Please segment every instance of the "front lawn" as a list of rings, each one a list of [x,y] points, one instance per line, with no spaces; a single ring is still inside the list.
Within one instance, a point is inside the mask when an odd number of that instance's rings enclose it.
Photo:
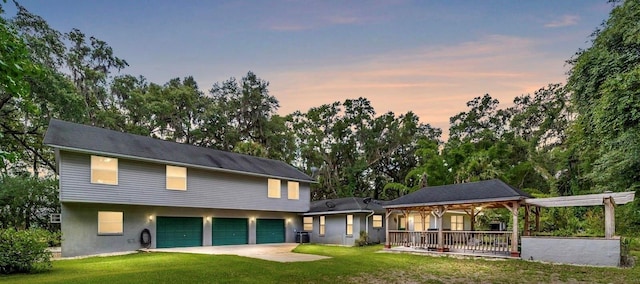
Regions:
[[[359,248],[313,245],[301,245],[295,251],[329,256],[333,258],[311,262],[283,263],[233,256],[162,253],[141,253],[130,255],[54,261],[52,270],[44,273],[27,275],[0,276],[0,282],[5,283],[266,283],[449,283],[505,282],[518,283],[528,282],[535,283],[545,282],[632,283],[640,283],[640,270],[638,266],[631,269],[583,267],[562,265],[553,265],[515,260],[460,259],[447,257],[435,257],[390,253],[376,253],[382,246]]]

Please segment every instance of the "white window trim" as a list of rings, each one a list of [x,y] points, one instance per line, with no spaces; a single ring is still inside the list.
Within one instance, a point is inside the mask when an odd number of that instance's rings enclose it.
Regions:
[[[167,190],[186,191],[187,189],[187,179],[188,171],[186,167],[185,167],[166,165],[166,170],[165,187]],[[171,178],[184,178],[184,188],[170,187],[169,184],[169,179]],[[170,169],[180,170],[184,169],[184,176],[178,175],[170,175]]]
[[[122,211],[98,211],[97,221],[98,229],[98,235],[104,236],[115,235],[123,235],[124,231],[124,215]],[[111,214],[115,213],[120,215],[120,223],[119,221],[120,226],[120,230],[117,232],[103,232],[101,226],[102,224],[107,222],[101,222],[101,213],[107,213],[107,214],[111,213]],[[109,222],[112,223],[117,223],[115,222]]]
[[[119,163],[117,158],[108,157],[95,155],[91,155],[90,158],[90,173],[91,177],[90,178],[90,182],[93,184],[118,185],[119,179]],[[115,182],[99,182],[98,180],[94,180],[94,169],[97,170],[104,170],[113,171],[113,170],[108,168],[106,169],[98,167],[94,164],[94,159],[111,159],[114,161],[115,165]]]
[[[281,198],[281,180],[277,179],[268,179],[268,183],[267,196],[269,198],[277,199]]]

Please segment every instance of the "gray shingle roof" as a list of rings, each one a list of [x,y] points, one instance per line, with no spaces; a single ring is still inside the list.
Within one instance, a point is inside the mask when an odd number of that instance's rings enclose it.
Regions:
[[[309,182],[315,182],[312,178],[292,166],[280,161],[200,147],[131,134],[90,126],[51,119],[43,143],[52,147],[76,151],[124,157],[135,159],[157,161],[206,168],[223,171]]]
[[[525,192],[509,185],[498,179],[489,180],[469,183],[454,184],[441,186],[426,187],[414,192],[385,203],[383,207],[387,208],[400,207],[404,205],[419,205],[423,206],[453,204],[462,204],[478,202],[482,202],[520,200],[526,198],[531,198],[531,196]]]
[[[382,201],[374,200],[369,198],[366,203],[365,198],[357,197],[347,197],[345,198],[332,199],[315,201],[311,202],[309,211],[304,215],[318,215],[319,213],[328,214],[336,214],[348,212],[360,212],[367,213],[373,211],[376,213],[384,213],[385,211],[382,206],[383,202]]]

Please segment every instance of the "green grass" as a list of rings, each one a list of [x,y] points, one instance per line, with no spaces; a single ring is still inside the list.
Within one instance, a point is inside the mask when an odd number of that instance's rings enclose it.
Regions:
[[[35,274],[0,276],[0,283],[266,283],[479,283],[547,283],[551,282],[620,283],[640,283],[640,266],[629,269],[587,267],[545,264],[515,260],[462,259],[447,257],[437,257],[390,253],[376,253],[382,246],[358,248],[314,245],[302,245],[294,250],[298,252],[325,255],[333,258],[313,262],[281,263],[235,256],[206,255],[167,253],[142,253],[120,256],[54,261],[52,271]],[[634,252],[634,256],[640,256],[639,252]]]

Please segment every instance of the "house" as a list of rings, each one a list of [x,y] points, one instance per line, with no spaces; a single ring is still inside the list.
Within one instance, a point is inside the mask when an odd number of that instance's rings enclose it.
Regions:
[[[384,242],[385,231],[384,226],[384,209],[381,205],[383,202],[369,198],[348,197],[343,198],[315,201],[311,203],[309,211],[303,214],[303,219],[304,231],[310,232],[310,242],[315,243],[332,244],[352,246],[360,236],[360,231],[367,232],[369,242],[377,243]]]
[[[150,237],[150,248],[243,244],[294,242],[296,233],[304,229],[300,215],[310,210],[310,183],[314,182],[312,178],[284,162],[193,146],[52,119],[44,139],[44,144],[54,148],[59,176],[62,238],[62,255],[66,257],[91,254],[135,250],[141,248],[141,238],[146,246]]]

